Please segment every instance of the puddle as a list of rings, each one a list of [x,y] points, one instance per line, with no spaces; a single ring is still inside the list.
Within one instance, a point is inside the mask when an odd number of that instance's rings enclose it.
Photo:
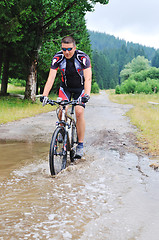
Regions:
[[[41,159],[46,158],[48,151],[49,147],[49,143],[27,142],[26,142],[6,141],[0,141],[0,181],[4,178],[9,176],[9,175],[13,170],[23,166],[23,165],[27,165],[32,162],[36,159],[41,158]]]
[[[149,168],[144,166],[147,159],[139,158],[134,154],[126,154],[122,159],[117,151],[96,151],[85,155],[85,160],[81,161],[70,167],[54,178],[50,177],[48,162],[47,145],[35,143],[31,146],[27,143],[16,143],[9,142],[7,147],[12,146],[12,150],[8,151],[9,156],[16,153],[17,149],[21,148],[20,155],[13,159],[8,168],[10,177],[3,179],[0,184],[0,191],[1,197],[0,202],[1,206],[0,215],[0,235],[2,240],[9,239],[53,239],[58,240],[79,239],[83,240],[94,239],[112,239],[110,240],[140,239],[149,240],[149,233],[148,229],[152,228],[156,232],[155,228],[159,220],[159,216],[155,210],[158,206],[159,194],[154,192],[159,182],[153,176]],[[145,174],[144,175],[135,167],[139,164],[141,169]],[[7,173],[6,166],[3,167]],[[145,236],[143,239],[140,235]],[[147,173],[148,177],[144,177]]]

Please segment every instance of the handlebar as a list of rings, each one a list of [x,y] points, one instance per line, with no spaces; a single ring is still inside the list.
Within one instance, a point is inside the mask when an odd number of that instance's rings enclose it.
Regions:
[[[65,100],[60,99],[62,98],[57,98],[56,102],[55,100],[48,99],[47,104],[49,104],[53,106],[53,105],[57,104],[63,106],[70,105],[77,106],[75,105],[80,105],[82,103],[79,98],[79,100],[70,100],[72,101]]]

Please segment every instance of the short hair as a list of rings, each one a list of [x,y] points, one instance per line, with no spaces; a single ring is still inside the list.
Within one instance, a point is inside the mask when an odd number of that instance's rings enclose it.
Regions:
[[[76,44],[76,43],[73,37],[71,36],[65,36],[61,41],[61,43],[67,43],[65,44],[73,43],[74,47]]]

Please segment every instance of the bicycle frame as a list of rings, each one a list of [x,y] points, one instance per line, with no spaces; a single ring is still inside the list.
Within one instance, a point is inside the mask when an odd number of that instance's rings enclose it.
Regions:
[[[73,114],[74,116],[74,108],[75,106],[80,104],[79,100],[66,101],[62,100],[58,100],[56,101],[52,100],[48,100],[48,103],[52,105],[59,105],[56,112],[57,112],[57,116],[58,120],[56,123],[56,128],[53,133],[50,145],[49,159],[50,167],[51,174],[54,175],[61,171],[62,169],[66,168],[67,158],[67,151],[71,152],[70,153],[70,161],[74,162],[75,150],[75,149],[78,139],[75,120]],[[70,114],[68,114],[67,107],[67,105],[72,105],[72,108]]]
[[[70,133],[69,130],[71,130],[71,124],[74,120],[75,123],[75,120],[73,116],[74,114],[74,109],[76,104],[77,106],[78,104],[77,100],[73,100],[75,101],[69,101],[68,104],[70,104],[73,102],[75,104],[74,106],[72,103],[71,109],[70,115],[69,116],[67,109],[66,111],[67,105],[60,104],[60,108],[59,111],[61,111],[61,118],[60,120],[58,115],[59,113],[58,111],[57,116],[59,120],[60,121],[56,122],[57,128],[60,127],[62,127],[64,129],[65,133],[64,145],[68,147],[66,148],[68,149],[64,148],[64,153],[65,155],[65,151],[70,151],[72,150],[71,145],[70,139],[71,137],[69,133]],[[70,121],[70,123],[67,123],[69,122],[65,119],[69,119]],[[56,101],[53,102],[57,103]]]

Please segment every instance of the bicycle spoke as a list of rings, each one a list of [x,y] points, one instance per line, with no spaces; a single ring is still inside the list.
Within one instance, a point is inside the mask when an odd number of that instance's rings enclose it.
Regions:
[[[77,131],[76,127],[75,122],[72,122],[71,131],[71,144],[70,159],[72,163],[74,160],[75,155],[76,151],[76,145],[78,141],[77,136]]]
[[[54,135],[53,135],[50,147],[50,155],[49,153],[50,167],[51,175],[55,175],[60,172],[60,171],[66,167],[67,153],[68,152],[64,151],[64,135],[65,133],[63,128],[57,128],[55,131]]]

